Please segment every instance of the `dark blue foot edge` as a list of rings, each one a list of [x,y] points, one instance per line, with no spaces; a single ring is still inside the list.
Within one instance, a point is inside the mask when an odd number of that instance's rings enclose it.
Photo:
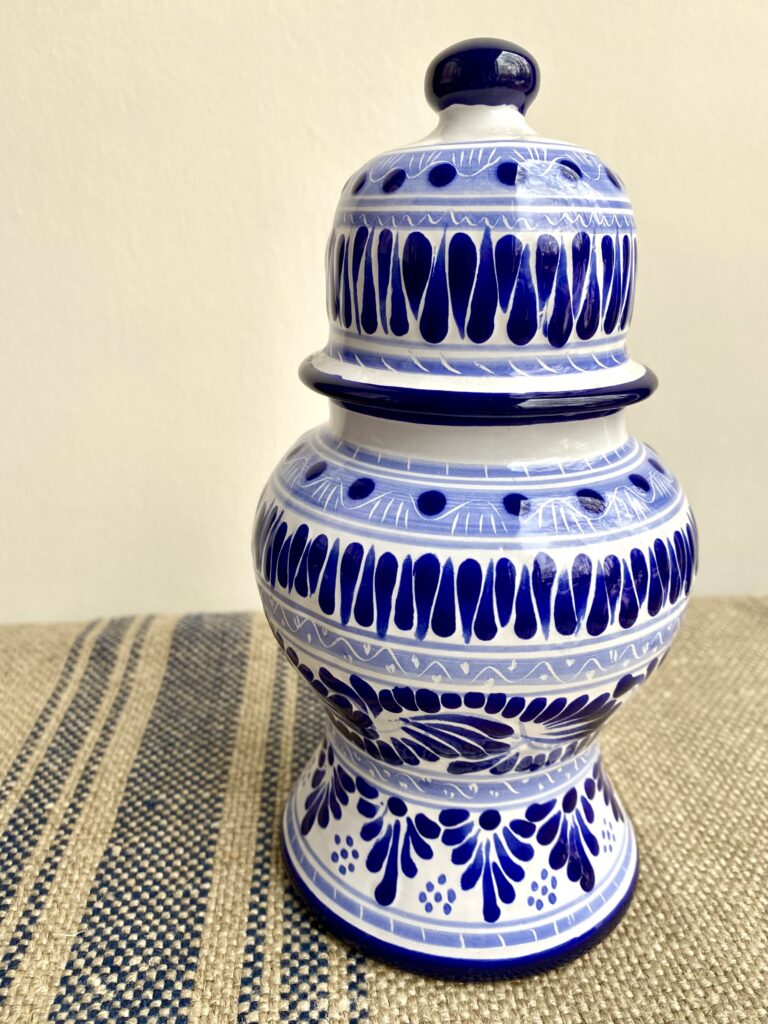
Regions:
[[[431,955],[404,949],[400,946],[374,938],[342,919],[312,894],[294,869],[283,837],[281,837],[282,854],[292,886],[318,921],[335,935],[367,955],[407,971],[452,981],[486,981],[520,977],[555,969],[580,956],[602,940],[621,920],[633,896],[638,876],[639,862],[635,865],[634,874],[626,894],[610,915],[578,937],[538,955],[534,954],[502,961],[461,961],[456,958]]]

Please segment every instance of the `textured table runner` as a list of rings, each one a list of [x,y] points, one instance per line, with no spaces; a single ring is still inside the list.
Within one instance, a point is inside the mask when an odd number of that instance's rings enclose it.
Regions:
[[[0,629],[1,738],[0,758],[0,1021],[363,1022],[382,1024],[608,1022],[768,1021],[768,601],[694,600],[680,638],[661,671],[605,729],[605,760],[634,819],[640,843],[641,873],[634,901],[619,928],[590,953],[555,972],[518,981],[468,984],[437,982],[388,968],[353,952],[318,928],[288,887],[279,857],[279,816],[288,791],[319,736],[323,718],[316,699],[282,659],[261,615],[118,619],[78,625],[4,627]]]

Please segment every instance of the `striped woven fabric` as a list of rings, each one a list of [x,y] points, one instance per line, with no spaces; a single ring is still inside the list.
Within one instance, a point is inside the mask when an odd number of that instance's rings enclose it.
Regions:
[[[2,627],[0,637],[3,726],[0,747],[0,1021],[380,1022],[387,1024],[454,1022],[756,1022],[768,1019],[768,824],[768,601],[694,601],[683,634],[657,679],[606,730],[606,759],[638,826],[642,862],[637,896],[621,926],[587,956],[549,975],[488,985],[435,982],[384,967],[357,954],[318,929],[287,886],[279,855],[279,816],[288,791],[323,729],[316,699],[294,677],[259,615],[117,619],[82,625]]]

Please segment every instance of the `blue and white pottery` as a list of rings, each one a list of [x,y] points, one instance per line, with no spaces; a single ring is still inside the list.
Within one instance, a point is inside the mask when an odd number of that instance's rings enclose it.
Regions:
[[[523,115],[538,88],[539,70],[530,54],[507,41],[471,39],[440,54],[427,71],[426,90],[440,123],[424,141],[377,157],[355,172],[343,189],[327,249],[329,344],[302,364],[301,379],[331,400],[329,422],[305,435],[280,463],[260,499],[253,536],[253,557],[264,610],[286,656],[326,705],[326,734],[289,798],[282,829],[285,859],[295,888],[330,930],[376,957],[425,973],[462,978],[523,974],[555,965],[585,950],[617,923],[631,897],[639,863],[633,826],[601,763],[598,729],[660,664],[678,630],[696,567],[698,534],[682,489],[654,451],[626,433],[623,409],[654,391],[654,375],[626,355],[638,254],[632,209],[620,178],[590,151],[535,135]]]

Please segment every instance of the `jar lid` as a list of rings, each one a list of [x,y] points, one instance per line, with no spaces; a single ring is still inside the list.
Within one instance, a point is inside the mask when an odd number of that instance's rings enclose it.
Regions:
[[[421,142],[377,156],[353,174],[342,191],[326,253],[329,340],[325,348],[305,361],[300,371],[303,381],[346,407],[365,413],[426,422],[540,421],[606,414],[649,395],[656,384],[652,373],[627,357],[626,338],[632,314],[637,257],[634,215],[620,178],[592,153],[568,143],[541,138],[529,127],[524,113],[540,88],[538,63],[523,47],[497,39],[475,39],[456,44],[436,56],[426,72],[426,99],[440,113],[436,130]]]

